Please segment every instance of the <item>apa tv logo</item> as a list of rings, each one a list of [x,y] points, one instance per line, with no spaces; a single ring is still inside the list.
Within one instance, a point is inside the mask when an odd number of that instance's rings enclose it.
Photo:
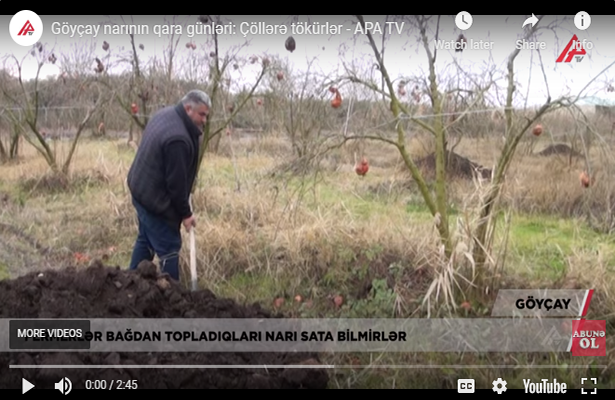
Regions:
[[[41,18],[34,12],[27,10],[23,10],[13,16],[10,22],[9,29],[11,36],[16,43],[22,46],[31,46],[38,42],[42,36],[43,30],[43,24]]]
[[[35,31],[30,21],[28,20],[18,34],[18,36],[27,35],[25,34],[32,35]]]
[[[572,38],[568,43],[566,47],[559,56],[556,61],[557,63],[564,62],[569,64],[574,56],[576,62],[580,62],[586,54],[586,49],[591,50],[593,47],[593,43],[585,40],[585,39],[581,42],[575,34]]]

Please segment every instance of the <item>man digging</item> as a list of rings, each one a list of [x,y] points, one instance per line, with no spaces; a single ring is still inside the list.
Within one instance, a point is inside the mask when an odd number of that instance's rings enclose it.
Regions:
[[[211,101],[207,94],[199,90],[192,90],[177,105],[164,108],[156,113],[148,123],[144,131],[142,140],[128,174],[127,181],[139,222],[138,234],[134,247],[129,269],[134,271],[142,260],[153,261],[155,254],[159,258],[161,271],[170,275],[174,280],[179,281],[179,254],[182,245],[181,224],[189,232],[196,223],[189,202],[190,193],[196,176],[200,145],[202,141],[202,128],[206,121],[211,107]]]

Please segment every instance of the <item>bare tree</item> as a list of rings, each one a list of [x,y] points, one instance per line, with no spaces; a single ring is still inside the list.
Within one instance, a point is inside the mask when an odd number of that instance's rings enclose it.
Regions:
[[[229,126],[234,118],[245,106],[254,94],[266,73],[270,68],[270,58],[266,55],[259,57],[253,56],[248,60],[252,64],[259,62],[261,68],[254,82],[249,89],[243,91],[246,95],[234,103],[231,111],[227,116],[225,109],[228,102],[228,94],[231,83],[230,77],[228,75],[229,67],[233,65],[246,65],[246,60],[241,60],[238,56],[240,49],[247,46],[247,44],[231,49],[225,54],[220,53],[218,32],[214,31],[205,45],[210,48],[209,55],[209,70],[208,89],[212,103],[212,108],[204,128],[204,138],[199,157],[199,170],[206,150],[217,152],[222,132]],[[224,25],[221,16],[201,15],[198,20],[203,24],[213,20],[219,25]],[[220,122],[213,126],[212,122],[219,116],[223,116]]]
[[[0,163],[4,163],[10,160],[17,158],[19,154],[21,131],[20,127],[20,123],[16,122],[15,118],[3,108],[0,112],[1,121],[3,122],[2,127],[8,131],[6,137],[6,144],[2,137],[4,132],[0,133]],[[6,70],[2,70],[0,78],[0,86],[5,90],[12,93],[17,92],[18,84],[17,79],[12,76]]]
[[[115,63],[121,67],[126,64],[130,65],[131,75],[126,87],[124,89],[113,86],[110,81],[106,80],[107,89],[112,91],[115,101],[119,104],[126,114],[130,116],[131,122],[128,141],[138,143],[140,139],[136,140],[133,136],[133,124],[143,131],[148,122],[149,118],[150,101],[154,91],[151,84],[148,85],[145,67],[140,57],[139,52],[144,50],[143,44],[136,42],[134,33],[128,33],[130,44],[130,48],[124,52],[123,48],[117,50],[118,58]],[[121,24],[115,21],[109,16],[104,16],[109,19],[105,23],[113,25],[127,25],[126,17],[120,16]],[[110,58],[114,48],[105,42],[103,44],[105,51],[108,51]],[[130,25],[134,25],[134,16],[130,15]]]
[[[440,17],[412,16],[410,20],[415,29],[425,54],[428,68],[425,91],[430,99],[433,117],[432,123],[427,123],[417,117],[400,99],[400,92],[395,90],[394,81],[389,74],[384,59],[384,46],[379,48],[370,31],[366,28],[363,16],[356,15],[375,57],[377,69],[380,73],[384,82],[384,88],[375,82],[359,77],[350,70],[344,79],[362,85],[383,96],[389,104],[389,108],[395,120],[397,135],[396,140],[381,134],[350,137],[345,139],[370,139],[383,141],[397,148],[417,184],[427,206],[434,217],[446,258],[452,258],[455,247],[449,227],[446,170],[447,149],[448,145],[447,137],[452,125],[460,123],[468,114],[473,104],[483,103],[487,92],[494,84],[493,79],[481,84],[477,79],[471,79],[471,89],[462,89],[455,84],[446,91],[440,89],[440,78],[436,72],[437,48],[430,48],[430,38],[428,34],[431,21],[435,18],[435,41],[439,35]],[[580,97],[564,97],[554,100],[549,96],[541,107],[530,112],[521,111],[518,116],[513,107],[513,97],[517,84],[514,73],[514,62],[520,50],[514,49],[508,58],[506,82],[505,119],[505,143],[493,174],[493,178],[485,195],[478,201],[479,217],[472,233],[473,241],[472,258],[476,268],[473,285],[480,293],[484,292],[487,263],[489,256],[489,242],[493,233],[493,217],[505,177],[519,143],[530,127],[543,115],[563,107],[571,107]],[[403,120],[407,120],[432,134],[435,142],[435,197],[430,191],[421,173],[407,152]],[[461,93],[466,93],[463,104],[451,107],[458,115],[447,123],[444,117],[447,109],[451,110],[450,101]],[[528,39],[541,28],[540,23],[525,32],[524,39]],[[458,70],[457,75],[469,77],[463,70]],[[554,30],[555,23],[544,28]],[[543,69],[543,76],[546,82],[546,76]]]
[[[5,70],[13,68],[17,71],[17,88],[12,88],[6,85],[2,86],[3,95],[14,109],[8,112],[15,126],[19,127],[21,135],[43,156],[53,173],[60,175],[66,181],[72,159],[80,137],[84,129],[94,114],[101,106],[105,100],[100,87],[96,83],[92,73],[81,71],[72,75],[72,79],[76,81],[74,86],[80,87],[72,105],[86,107],[85,115],[78,124],[70,146],[69,153],[63,161],[57,159],[57,152],[49,146],[45,134],[40,130],[39,115],[41,108],[40,70],[46,62],[56,63],[57,57],[53,49],[47,51],[42,43],[36,43],[28,54],[19,60],[13,55],[5,58]],[[36,75],[30,86],[23,78],[23,64],[27,57],[33,57],[37,63],[37,70]]]

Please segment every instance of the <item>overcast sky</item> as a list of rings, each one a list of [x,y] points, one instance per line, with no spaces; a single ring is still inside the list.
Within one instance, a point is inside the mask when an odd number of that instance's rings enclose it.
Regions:
[[[325,33],[293,33],[289,30],[294,17],[282,16],[228,16],[222,21],[233,26],[233,33],[221,35],[221,50],[249,41],[250,45],[239,54],[246,56],[265,53],[276,54],[282,57],[296,70],[305,70],[309,59],[317,58],[316,67],[326,73],[341,72],[341,60],[360,62],[367,68],[374,63],[373,53],[366,43],[364,34],[353,41],[356,26],[351,16],[298,16],[297,23],[307,22],[343,26],[341,30]],[[577,94],[590,80],[615,60],[615,44],[612,39],[615,29],[610,16],[593,16],[588,30],[577,30],[571,16],[546,16],[538,25],[545,26],[557,20],[562,21],[556,31],[544,30],[534,39],[546,43],[541,55],[552,98],[568,94]],[[462,52],[451,50],[439,50],[437,64],[440,71],[459,76],[451,65],[455,60],[469,73],[480,74],[487,68],[498,66],[500,79],[505,76],[506,59],[524,33],[522,25],[528,15],[502,16],[473,15],[473,25],[463,33],[469,41],[493,42],[492,49],[467,49]],[[104,34],[101,25],[96,38],[92,33],[54,34],[53,28],[64,27],[64,33],[78,25],[93,27],[110,20],[107,16],[41,16],[44,27],[41,42],[54,48],[56,54],[69,51],[76,46],[94,45],[94,57],[103,58],[107,53],[100,47],[105,40],[115,49],[130,44],[127,35]],[[385,56],[387,68],[393,77],[425,76],[427,72],[425,52],[416,37],[416,30],[408,23],[393,25]],[[530,70],[532,75],[530,84],[529,104],[540,104],[546,100],[546,91],[537,52],[526,49],[521,51],[515,62],[519,94],[527,95]],[[155,27],[165,23],[162,16],[135,16],[133,23],[128,16],[125,22],[148,26],[150,33],[137,35],[136,42],[144,45],[143,57],[161,56],[170,39],[162,32],[155,34]],[[554,62],[575,33],[581,41],[591,42],[593,48],[586,47],[587,53],[581,62],[561,63]],[[455,25],[455,16],[442,16],[440,23],[440,39],[447,41],[455,40],[461,32]],[[599,78],[597,86],[589,92],[615,104],[615,94],[600,89],[614,76],[612,68]],[[28,52],[29,48],[16,45],[7,29],[3,35],[2,49],[5,54],[13,54],[20,58]],[[184,58],[193,52],[184,45],[191,40],[198,45],[204,43],[204,35],[188,38],[188,29],[183,26],[178,57]],[[286,26],[289,31],[275,34],[245,30],[259,24]],[[166,16],[170,23],[196,25],[197,16]],[[257,67],[249,67],[236,72],[235,81],[249,80]],[[284,41],[292,34],[296,41],[296,50],[291,53],[284,48]],[[56,75],[60,72],[59,65],[45,65],[43,75]],[[379,22],[385,31],[385,16],[365,16],[366,21]],[[36,68],[30,63],[24,67],[25,77],[33,77]],[[430,48],[434,46],[435,24],[430,33]],[[8,26],[12,16],[0,16],[4,26]],[[374,32],[376,43],[381,44],[381,34]],[[118,16],[111,16],[116,22],[120,22]],[[209,53],[209,48],[200,51]],[[396,28],[403,28],[400,34]]]

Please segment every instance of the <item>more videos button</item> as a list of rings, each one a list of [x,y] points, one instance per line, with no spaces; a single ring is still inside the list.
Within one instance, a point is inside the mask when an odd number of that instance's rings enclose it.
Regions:
[[[474,393],[475,391],[475,380],[473,379],[458,379],[458,393]]]
[[[9,320],[9,348],[13,350],[89,350],[91,341],[90,324],[90,320]]]

